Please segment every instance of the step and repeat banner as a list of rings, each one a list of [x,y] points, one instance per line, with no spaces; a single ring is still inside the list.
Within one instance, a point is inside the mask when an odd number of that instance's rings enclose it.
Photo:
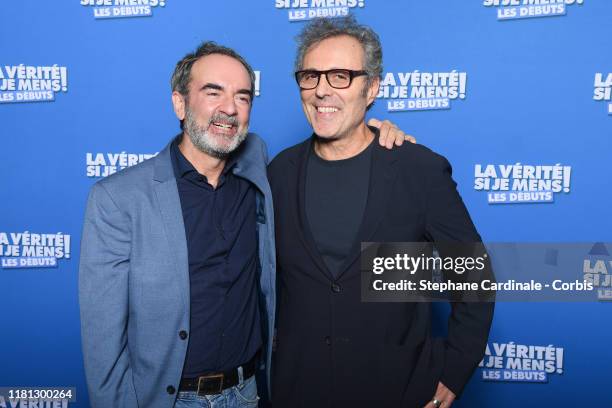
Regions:
[[[258,73],[250,128],[267,141],[270,157],[309,136],[310,129],[304,117],[293,75],[294,37],[310,18],[343,16],[350,13],[379,33],[384,49],[384,71],[378,98],[368,116],[389,120],[450,161],[461,194],[485,242],[533,242],[589,243],[578,268],[597,282],[598,298],[588,302],[526,302],[498,303],[485,357],[455,407],[612,406],[609,382],[612,360],[611,291],[612,243],[612,52],[612,2],[603,0],[303,0],[214,1],[208,0],[91,0],[33,1],[4,0],[0,5],[0,166],[2,181],[0,192],[0,326],[0,407],[23,407],[3,387],[59,387],[67,390],[64,406],[89,407],[82,359],[77,288],[79,245],[86,195],[95,181],[155,156],[180,130],[171,105],[170,77],[177,61],[204,40],[213,40],[238,50]],[[437,330],[444,332],[447,307],[436,304]],[[547,254],[546,263],[553,268],[562,258],[563,250]]]

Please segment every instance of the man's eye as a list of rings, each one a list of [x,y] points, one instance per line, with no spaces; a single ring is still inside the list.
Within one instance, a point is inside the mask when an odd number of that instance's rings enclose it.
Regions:
[[[336,79],[341,80],[346,80],[348,79],[348,75],[346,73],[342,72],[336,72],[331,75]]]
[[[310,80],[315,79],[317,78],[317,74],[313,72],[308,72],[304,74],[303,78],[306,80]]]
[[[220,94],[217,92],[208,92],[207,95],[212,96],[216,96]]]

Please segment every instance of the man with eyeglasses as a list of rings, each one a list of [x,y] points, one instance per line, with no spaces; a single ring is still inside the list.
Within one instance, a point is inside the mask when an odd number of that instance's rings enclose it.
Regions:
[[[360,242],[481,241],[457,190],[447,160],[420,145],[406,144],[401,148],[387,150],[374,143],[378,130],[365,124],[365,114],[377,96],[382,69],[382,49],[377,35],[369,28],[358,24],[353,17],[312,20],[299,35],[295,74],[305,114],[313,129],[313,135],[305,141],[282,152],[270,164],[268,171],[275,209],[278,304],[276,346],[273,370],[273,403],[275,407],[405,407],[448,408],[462,391],[484,353],[493,313],[493,304],[453,303],[446,342],[436,341],[430,335],[431,317],[429,303],[361,303],[360,260]]]

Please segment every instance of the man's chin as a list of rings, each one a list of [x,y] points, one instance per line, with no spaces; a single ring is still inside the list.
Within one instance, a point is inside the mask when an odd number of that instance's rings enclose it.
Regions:
[[[314,132],[318,139],[322,142],[331,142],[340,139],[339,135],[335,132],[325,129],[320,129],[314,128]]]
[[[218,156],[226,156],[238,149],[243,142],[246,135],[240,132],[236,132],[233,136],[219,135],[213,135],[209,133],[209,147],[216,152]]]
[[[239,131],[233,131],[230,133],[222,132],[218,133],[214,131],[209,130],[207,133],[209,140],[216,146],[223,148],[231,146],[240,136]]]
[[[232,136],[210,135],[209,139],[211,142],[211,144],[222,149],[228,147],[232,145],[236,137],[236,135]]]

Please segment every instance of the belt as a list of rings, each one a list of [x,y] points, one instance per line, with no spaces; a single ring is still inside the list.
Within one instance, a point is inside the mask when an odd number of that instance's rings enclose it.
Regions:
[[[238,366],[227,371],[218,373],[213,373],[193,378],[182,378],[179,387],[179,392],[184,391],[196,391],[198,395],[220,394],[225,389],[238,385],[239,381],[238,370]],[[255,374],[259,353],[256,353],[254,357],[242,366],[244,380]]]

